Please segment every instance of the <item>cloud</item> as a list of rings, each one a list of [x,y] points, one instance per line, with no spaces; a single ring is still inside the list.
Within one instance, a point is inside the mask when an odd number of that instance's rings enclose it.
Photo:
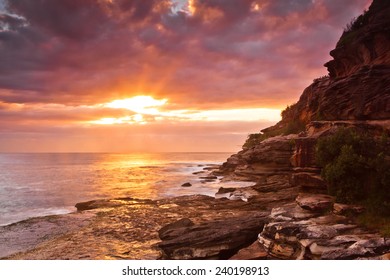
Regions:
[[[360,12],[366,4],[365,0],[352,1],[308,0],[295,1],[213,0],[193,0],[194,13],[173,12],[169,1],[114,0],[110,1],[98,0],[14,0],[7,2],[7,13],[1,13],[0,55],[0,99],[25,102],[38,101],[87,104],[120,97],[137,95],[141,91],[148,91],[157,96],[170,98],[181,104],[201,107],[210,100],[213,106],[228,104],[262,104],[272,94],[275,98],[272,106],[280,106],[297,98],[306,83],[326,70],[321,65],[328,60],[328,53],[335,43],[345,22]],[[5,89],[14,91],[13,96],[1,94]],[[253,5],[259,5],[259,11],[253,11]],[[290,86],[277,86],[282,81]]]
[[[359,14],[368,6],[368,0],[348,0],[344,1],[328,0],[193,0],[190,8],[185,0],[175,0],[176,6],[169,0],[0,0],[0,117],[0,131],[12,130],[12,125],[33,130],[35,126],[54,132],[48,128],[74,125],[79,122],[108,117],[127,117],[123,111],[96,109],[96,105],[140,95],[150,95],[157,99],[168,99],[166,110],[217,110],[269,108],[280,109],[296,101],[303,90],[314,78],[327,73],[322,65],[330,59],[328,53],[335,45],[346,23]],[[17,110],[15,103],[25,107]]]

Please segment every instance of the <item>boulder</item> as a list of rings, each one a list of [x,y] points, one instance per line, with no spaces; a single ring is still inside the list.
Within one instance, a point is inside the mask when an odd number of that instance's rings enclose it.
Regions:
[[[360,214],[364,212],[365,208],[361,206],[357,205],[351,205],[336,203],[334,203],[333,208],[333,212],[336,214],[341,215],[345,215],[350,216]]]
[[[188,259],[215,259],[227,257],[233,255],[240,249],[252,243],[256,240],[257,235],[263,227],[267,219],[266,213],[256,212],[242,216],[222,219],[202,223],[186,227],[185,228],[173,226],[170,229],[169,238],[162,238],[162,242],[157,245],[162,249],[165,254],[166,258],[179,260]]]
[[[161,228],[158,232],[160,239],[168,240],[176,237],[177,233],[180,232],[186,232],[187,228],[188,228],[194,225],[194,224],[191,220],[187,218],[184,218],[177,221],[167,225]]]
[[[334,201],[334,197],[328,195],[318,194],[300,194],[296,199],[297,204],[302,208],[306,210],[317,212],[323,212],[331,209],[333,205]]]
[[[191,183],[187,182],[181,185],[183,187],[190,187],[193,185]]]
[[[258,241],[255,241],[254,243],[247,247],[240,250],[234,255],[229,259],[231,260],[262,260],[267,259],[268,255],[267,251],[264,248]]]

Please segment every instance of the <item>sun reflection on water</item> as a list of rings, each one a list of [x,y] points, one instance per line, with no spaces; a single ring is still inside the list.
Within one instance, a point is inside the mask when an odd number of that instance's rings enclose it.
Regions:
[[[120,197],[128,197],[144,199],[158,199],[180,195],[199,194],[213,195],[219,188],[218,182],[204,184],[200,181],[199,177],[191,173],[204,169],[204,165],[210,163],[223,162],[230,154],[205,153],[137,154],[71,154],[0,154],[0,168],[3,172],[0,176],[0,224],[5,224],[26,219],[30,217],[74,211],[74,205],[79,202],[100,199]],[[185,182],[191,182],[192,187],[188,188],[180,187]]]

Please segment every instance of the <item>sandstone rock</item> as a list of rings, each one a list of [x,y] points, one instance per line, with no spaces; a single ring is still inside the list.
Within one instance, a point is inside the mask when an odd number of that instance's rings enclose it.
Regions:
[[[333,205],[335,199],[331,196],[319,194],[300,194],[296,199],[297,204],[302,208],[306,210],[308,210],[316,212],[323,212],[331,209]]]
[[[292,157],[291,158],[291,164],[295,167],[314,167],[316,166],[315,155],[315,146],[317,141],[317,137],[306,137],[302,138],[302,137],[295,140],[295,149]]]
[[[306,173],[298,173],[292,174],[291,180],[291,184],[294,186],[299,186],[316,189],[321,190],[326,190],[326,184],[319,174],[308,173],[304,172]]]
[[[335,214],[342,215],[354,215],[363,213],[365,209],[364,208],[364,207],[356,205],[349,205],[337,203],[336,202],[333,206],[333,211]]]
[[[270,176],[281,174],[288,174],[291,170],[292,167],[290,162],[290,158],[292,155],[294,146],[293,139],[297,138],[297,135],[289,135],[287,136],[278,136],[267,139],[250,149],[243,150],[232,156],[221,166],[220,170],[225,174],[233,174],[234,178],[251,181],[258,180]]]
[[[218,176],[201,176],[200,179],[213,180],[219,179],[216,177]]]
[[[390,34],[389,30],[390,22],[390,5],[388,1],[374,0],[369,10],[363,17],[364,23],[352,31],[344,32],[337,45],[336,49],[330,52],[333,60],[325,64],[329,72],[329,77],[324,77],[316,80],[304,90],[298,102],[290,108],[281,121],[274,126],[266,129],[269,133],[276,132],[288,127],[292,123],[299,123],[308,124],[314,121],[353,121],[386,120],[390,119]]]
[[[371,257],[367,257],[361,258],[363,257],[356,258],[359,260],[390,260],[390,253],[388,253],[378,256]]]
[[[232,192],[228,198],[231,200],[241,200],[246,202],[255,197],[259,195],[259,192],[254,189],[250,187],[242,187],[244,188],[239,188]]]
[[[247,247],[240,250],[234,255],[229,259],[231,260],[258,260],[267,259],[268,254],[265,250],[263,246],[257,241],[254,242],[254,243]]]
[[[95,200],[84,202],[77,203],[75,206],[76,207],[78,211],[80,211],[105,208],[111,208],[120,207],[127,204],[130,201],[135,204],[137,203],[142,204],[151,204],[155,203],[151,200],[147,199],[135,199],[128,197],[130,198],[105,199],[99,200]]]
[[[291,204],[286,204],[281,207],[273,208],[270,215],[270,218],[274,221],[278,222],[283,221],[300,220],[313,218],[318,216],[320,214],[318,213],[306,210],[303,209],[294,203],[289,203]]]
[[[227,188],[221,187],[215,195],[215,198],[219,198],[217,199],[223,198],[227,198],[228,198],[228,200],[231,195],[236,189],[237,188]]]
[[[388,63],[390,56],[389,52],[390,48],[389,21],[390,6],[388,1],[374,0],[369,9],[364,16],[364,24],[350,31],[344,32],[337,45],[336,49],[331,52],[331,56],[335,58],[324,66],[327,67],[331,77],[344,77],[352,74],[363,65],[379,65]]]
[[[177,221],[167,225],[161,228],[158,232],[160,239],[167,240],[171,239],[176,237],[178,231],[182,232],[184,233],[188,227],[193,226],[194,224],[191,220],[187,218],[184,218]]]
[[[349,259],[369,257],[377,255],[381,255],[386,254],[390,252],[390,240],[382,237],[372,238],[374,239],[365,240],[361,240],[354,243],[347,248],[343,249],[338,249],[326,252],[322,255],[322,259]]]
[[[233,192],[237,189],[235,188],[227,188],[221,187],[217,190],[219,191],[215,194],[224,194]]]
[[[211,221],[187,227],[185,231],[181,228],[172,230],[169,239],[165,239],[157,245],[164,251],[167,258],[172,259],[176,259],[219,258],[224,255],[233,255],[239,249],[246,245],[251,243],[256,240],[257,232],[260,232],[266,220],[266,214],[262,213],[254,213],[243,216],[231,218],[227,217],[227,219]]]
[[[305,210],[296,205],[290,203],[280,207],[273,208],[269,216],[270,221],[264,225],[263,231],[259,234],[258,239],[268,253],[271,258],[282,259],[356,259],[360,258],[373,259],[378,259],[390,252],[390,241],[377,234],[369,232],[359,227],[355,224],[351,224],[348,218],[331,213],[324,215],[320,212],[316,212]],[[307,195],[301,195],[302,198]]]

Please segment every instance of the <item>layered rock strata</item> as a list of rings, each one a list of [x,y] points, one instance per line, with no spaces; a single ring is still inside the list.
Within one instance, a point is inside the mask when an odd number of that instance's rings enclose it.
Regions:
[[[292,203],[272,210],[270,217],[270,221],[259,235],[259,242],[263,245],[270,256],[279,259],[346,259],[369,258],[379,259],[390,251],[390,239],[383,237],[376,233],[372,233],[353,224],[347,216],[340,215],[340,211],[333,211],[333,201],[328,197],[321,195],[306,195],[304,202],[301,197],[297,199],[297,204]]]

